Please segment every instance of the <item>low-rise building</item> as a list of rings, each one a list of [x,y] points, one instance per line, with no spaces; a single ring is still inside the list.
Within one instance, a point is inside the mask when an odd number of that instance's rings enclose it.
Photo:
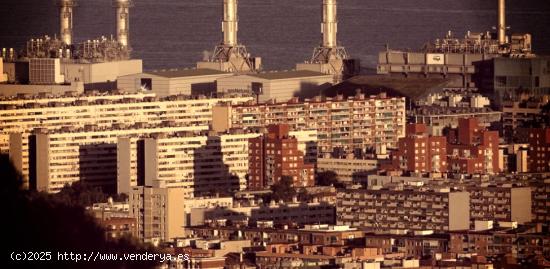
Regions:
[[[167,70],[133,74],[119,77],[117,81],[117,87],[122,90],[129,92],[138,92],[142,91],[155,93],[158,97],[164,97],[174,95],[210,95],[216,92],[216,81],[219,79],[232,76],[233,74],[211,69],[174,69],[172,70]]]

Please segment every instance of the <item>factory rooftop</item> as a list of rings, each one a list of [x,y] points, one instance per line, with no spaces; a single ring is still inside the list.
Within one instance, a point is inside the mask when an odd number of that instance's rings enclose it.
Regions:
[[[251,76],[263,79],[270,80],[274,80],[291,79],[296,78],[311,77],[326,76],[326,74],[318,72],[303,70],[292,70],[290,71],[266,72],[260,73],[248,74]]]
[[[196,76],[204,76],[213,75],[228,74],[228,73],[216,70],[210,69],[173,69],[169,70],[160,70],[145,73],[149,74],[167,78],[193,77]]]
[[[440,92],[449,87],[451,80],[449,79],[437,78],[410,78],[368,75],[359,75],[361,76],[356,76],[325,90],[324,95],[329,96],[334,96],[340,94],[347,96],[353,96],[358,89],[359,89],[368,94],[377,94],[381,92],[386,92],[390,96],[395,96],[411,98],[415,100],[430,93]]]

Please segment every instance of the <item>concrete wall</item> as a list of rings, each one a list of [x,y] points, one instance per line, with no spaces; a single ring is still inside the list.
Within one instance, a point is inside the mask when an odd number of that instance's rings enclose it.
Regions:
[[[532,220],[532,204],[531,187],[524,187],[522,188],[515,188],[511,189],[511,220],[519,223],[517,224],[524,224]]]
[[[206,95],[216,92],[216,81],[220,78],[232,76],[232,74],[201,75],[195,76],[189,76],[169,78],[147,73],[141,73],[118,77],[117,84],[118,89],[128,92],[136,92],[140,90],[141,86],[141,79],[152,79],[152,92],[156,93],[159,97],[181,94],[188,95],[196,95],[201,94]]]
[[[184,194],[186,190],[182,188],[170,188],[166,190],[167,196],[166,194],[165,212],[164,216],[159,216],[166,218],[165,231],[165,236],[164,240],[168,241],[173,239],[177,237],[185,237],[185,231],[184,227],[186,224],[185,211]]]
[[[48,192],[50,187],[50,175],[49,170],[50,164],[49,151],[50,147],[49,142],[49,134],[37,134],[35,137],[35,149],[31,151],[35,154],[34,158],[35,162],[34,166],[36,175],[36,190],[41,191]],[[32,170],[31,173],[32,176]]]
[[[81,81],[85,84],[108,82],[115,82],[119,76],[142,73],[142,60],[126,60],[124,61],[117,61],[102,63],[62,63],[61,67],[61,71],[65,76],[66,81],[70,82],[75,81]]]
[[[333,79],[332,75],[328,75],[316,77],[306,77],[270,80],[247,75],[238,75],[224,78],[218,80],[218,92],[227,92],[231,90],[243,90],[252,91],[252,82],[263,83],[263,92],[259,97],[259,102],[264,102],[271,99],[275,99],[280,102],[287,101],[293,97],[298,96],[312,97],[320,94],[325,87],[332,85]]]
[[[464,230],[468,230],[470,227],[470,196],[468,192],[453,192],[449,194],[449,231]]]
[[[8,81],[7,80],[7,74],[4,74],[3,62],[3,58],[1,56],[0,59],[0,83]]]
[[[131,188],[131,184],[130,180],[131,176],[131,139],[129,138],[122,137],[118,138],[117,145],[117,193],[122,193],[129,194]]]
[[[75,92],[78,94],[84,93],[84,85],[81,83],[73,83],[70,85],[37,85],[15,84],[0,84],[0,96],[13,96],[19,94],[30,94],[32,95],[40,93],[49,93],[57,95],[61,95],[67,92]]]

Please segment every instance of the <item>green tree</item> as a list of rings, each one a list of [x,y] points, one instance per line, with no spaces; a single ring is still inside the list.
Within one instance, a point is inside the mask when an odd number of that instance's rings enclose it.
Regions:
[[[339,183],[338,176],[334,171],[324,171],[322,172],[317,173],[315,178],[316,180],[316,185],[321,186],[334,186],[332,185]]]
[[[291,201],[294,196],[296,196],[296,189],[291,185],[293,185],[293,181],[291,177],[287,176],[282,176],[280,181],[279,181],[271,186],[272,194],[272,200],[278,201],[280,200],[287,201]]]
[[[59,196],[21,189],[23,178],[10,161],[7,155],[0,155],[0,178],[2,182],[0,186],[0,200],[5,218],[4,225],[4,245],[9,246],[9,250],[18,253],[32,251],[51,251],[52,255],[57,255],[57,251],[62,252],[70,252],[82,254],[94,252],[115,253],[155,253],[159,251],[148,245],[144,245],[135,239],[125,238],[117,240],[107,239],[104,230],[78,201],[68,201],[70,195]],[[76,268],[95,268],[99,267],[108,268],[153,268],[157,262],[113,262],[109,263],[93,262],[82,263],[66,262],[59,262],[55,256],[51,262],[34,263],[29,261],[23,262],[3,261],[9,265],[4,268]],[[9,258],[9,254],[4,253],[4,259]],[[73,193],[67,189],[66,192]]]

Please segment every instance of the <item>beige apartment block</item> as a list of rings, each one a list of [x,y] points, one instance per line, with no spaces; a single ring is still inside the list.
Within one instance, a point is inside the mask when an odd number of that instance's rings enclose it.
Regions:
[[[460,230],[468,230],[470,226],[470,196],[468,192],[457,192],[446,189],[438,189],[427,190],[419,188],[415,189],[397,189],[393,190],[387,189],[368,189],[346,190],[337,193],[337,225],[347,225],[375,230],[431,230],[435,232],[444,232]]]
[[[256,104],[255,102],[239,105],[224,104],[213,109],[214,116],[213,129],[219,131],[229,128],[254,129],[263,127],[272,124],[288,124],[291,131],[304,130],[317,130],[318,144],[319,153],[332,153],[334,148],[339,148],[347,152],[357,149],[375,148],[380,145],[389,148],[396,147],[398,139],[405,136],[405,98],[391,98],[384,95],[365,97],[362,93],[353,97],[345,99],[341,96],[333,98],[316,97],[302,102],[295,98],[287,102],[281,103],[272,102]]]
[[[325,156],[317,159],[317,172],[333,171],[337,174],[338,178],[341,182],[355,183],[368,181],[368,174],[376,170],[380,160],[374,159],[367,159],[345,158],[333,158],[329,156]]]
[[[519,224],[524,224],[532,221],[533,217],[532,210],[532,191],[530,187],[516,187],[511,184],[507,184],[499,186],[490,186],[487,182],[479,186],[468,188],[471,199],[471,215],[472,221],[477,220],[488,221],[511,222],[516,222]]]
[[[136,218],[138,237],[142,240],[151,242],[160,241],[169,241],[179,237],[185,237],[185,227],[190,225],[190,216],[192,209],[197,208],[231,207],[233,203],[232,197],[208,198],[200,197],[192,199],[187,199],[185,194],[187,190],[183,188],[160,188],[137,186],[130,188],[129,199],[130,216]]]
[[[207,130],[212,123],[212,108],[220,102],[238,104],[252,99],[250,98],[194,98],[183,96],[173,96],[165,98],[159,98],[153,93],[143,94],[145,93],[127,94],[123,93],[107,94],[92,93],[82,94],[67,93],[63,95],[42,94],[35,96],[21,96],[9,98],[0,98],[0,152],[9,153],[9,138],[11,133],[18,133],[22,135],[20,143],[27,147],[29,134],[36,128],[43,128],[52,130],[64,127],[80,128],[86,125],[94,125],[101,128],[119,125],[132,125],[136,123],[159,124],[163,122],[171,122],[172,124],[189,126],[189,130]],[[12,158],[16,167],[27,179],[29,175],[28,152],[23,151],[21,158],[16,160]]]

